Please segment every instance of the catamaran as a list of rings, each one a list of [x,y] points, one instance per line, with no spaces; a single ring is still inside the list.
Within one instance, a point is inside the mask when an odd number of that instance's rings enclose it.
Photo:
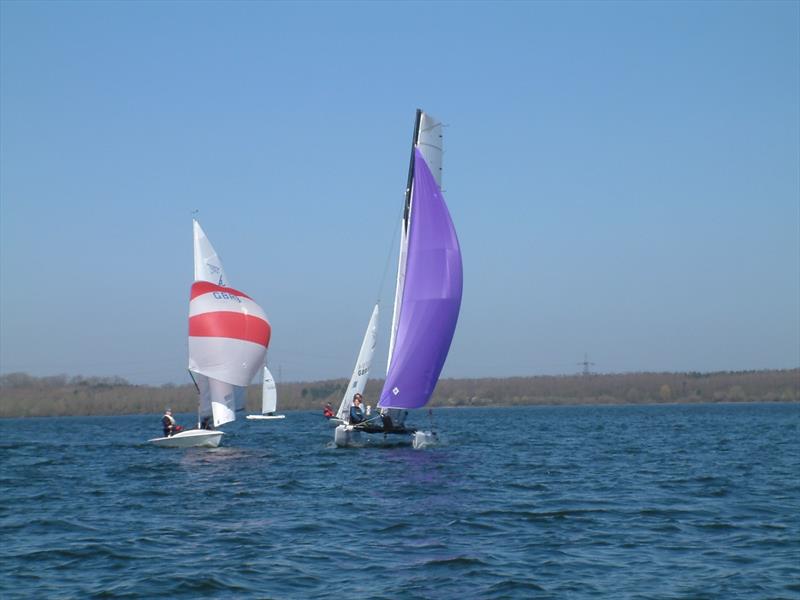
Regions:
[[[271,327],[263,310],[247,294],[230,287],[219,257],[197,221],[193,219],[194,247],[194,281],[191,287],[189,318],[189,372],[195,384],[199,396],[197,429],[183,431],[174,435],[148,440],[153,444],[165,447],[218,447],[223,434],[215,428],[235,420],[237,413],[244,409],[247,385],[264,364],[271,333]]]
[[[407,436],[416,448],[430,443],[436,434],[407,427],[405,421],[409,410],[423,407],[431,397],[446,359],[455,330],[461,303],[463,280],[462,258],[456,232],[441,190],[442,141],[442,124],[421,110],[417,109],[401,227],[399,256],[386,379],[378,403],[379,413],[358,424],[341,423],[335,428],[334,441],[337,446],[361,445],[365,435],[374,434]],[[346,416],[341,407],[337,418],[344,420]]]
[[[275,414],[277,407],[277,394],[275,382],[268,368],[265,365],[263,371],[262,396],[262,410],[261,414],[252,414],[245,417],[249,420],[267,420],[284,419],[286,415],[279,415]]]

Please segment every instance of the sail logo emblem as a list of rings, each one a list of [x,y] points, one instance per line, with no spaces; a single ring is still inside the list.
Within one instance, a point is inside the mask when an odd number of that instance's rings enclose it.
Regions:
[[[397,396],[398,395],[400,391],[398,387],[394,387],[392,390],[393,395]]]

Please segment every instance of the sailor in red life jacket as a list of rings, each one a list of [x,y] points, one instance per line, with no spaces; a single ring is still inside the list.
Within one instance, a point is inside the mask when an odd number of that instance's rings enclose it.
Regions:
[[[333,417],[334,413],[332,407],[330,403],[326,403],[324,407],[323,413],[324,417],[328,419]]]
[[[162,418],[162,422],[164,437],[168,437],[173,435],[179,432],[183,429],[180,425],[177,425],[175,420],[172,416],[172,411],[168,408]]]

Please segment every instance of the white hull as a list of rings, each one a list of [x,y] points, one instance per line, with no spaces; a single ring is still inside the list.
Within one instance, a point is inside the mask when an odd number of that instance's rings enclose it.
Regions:
[[[352,426],[342,424],[337,426],[334,432],[334,442],[337,447],[356,447],[364,445],[365,434],[361,431],[353,429]]]
[[[265,420],[284,419],[286,415],[259,415],[256,414],[252,415],[247,415],[245,419],[252,420]]]
[[[398,434],[368,433],[345,424],[336,427],[334,434],[334,442],[337,447],[361,447],[366,445],[389,446],[410,445],[415,449],[422,449],[438,443],[438,437],[435,432],[425,431],[417,431],[412,434]]]
[[[413,449],[420,449],[434,445],[438,443],[438,437],[435,432],[425,431],[416,431],[413,437],[412,443]]]
[[[193,429],[178,433],[172,436],[156,438],[147,441],[159,447],[182,448],[195,447],[205,447],[214,448],[219,446],[222,436],[225,432],[220,431],[197,429]]]

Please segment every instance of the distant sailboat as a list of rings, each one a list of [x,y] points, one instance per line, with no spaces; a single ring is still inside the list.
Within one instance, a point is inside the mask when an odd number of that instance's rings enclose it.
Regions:
[[[358,445],[364,434],[377,433],[411,435],[415,446],[423,445],[431,440],[431,434],[406,427],[405,420],[408,410],[423,407],[432,395],[448,353],[457,322],[462,294],[462,260],[457,236],[441,190],[442,124],[418,109],[416,117],[403,216],[396,288],[389,351],[387,374],[378,405],[381,414],[357,425],[341,424],[335,430],[334,440],[337,446]]]
[[[219,257],[198,222],[194,219],[194,282],[191,287],[189,325],[189,371],[199,393],[198,428],[173,435],[149,440],[152,444],[168,447],[208,446],[215,447],[219,445],[223,432],[202,427],[218,427],[236,419],[236,414],[244,409],[247,386],[264,363],[271,333],[270,325],[262,309],[247,295],[230,287]]]
[[[248,415],[246,418],[249,420],[265,420],[284,419],[286,415],[276,415],[275,412],[277,408],[277,394],[275,382],[268,368],[264,365],[263,372],[262,397],[262,410],[261,414]]]

